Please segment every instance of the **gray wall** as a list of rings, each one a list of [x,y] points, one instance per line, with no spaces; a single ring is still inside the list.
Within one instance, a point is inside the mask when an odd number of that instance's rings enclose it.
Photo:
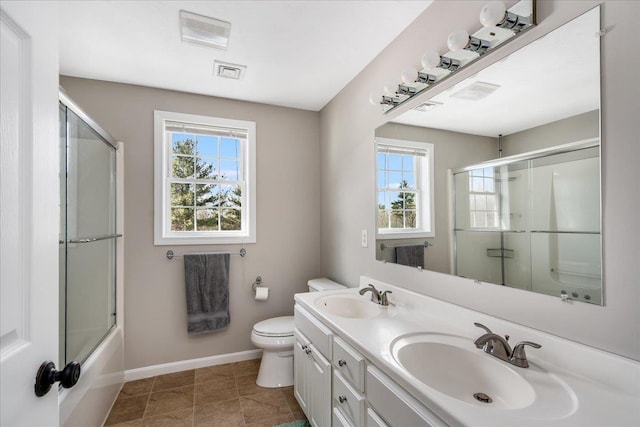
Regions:
[[[250,333],[254,323],[269,317],[293,314],[293,293],[306,291],[306,280],[320,275],[319,128],[319,113],[143,87],[67,77],[62,76],[61,84],[70,97],[117,139],[124,141],[125,183],[125,261],[124,265],[125,301],[125,368],[130,369],[164,363],[242,351],[251,349]],[[230,299],[231,325],[223,331],[191,337],[186,333],[186,311],[182,258],[168,260],[164,254],[171,248],[177,253],[211,251],[239,251],[239,245],[203,246],[153,246],[153,161],[153,109],[253,121],[257,124],[257,243],[245,245],[248,253],[246,257],[232,256],[230,270]],[[271,291],[267,302],[254,301],[251,285],[257,275],[261,275]]]
[[[638,136],[640,132],[640,87],[637,83],[637,73],[640,68],[640,51],[634,43],[640,12],[640,3],[628,1],[602,2],[602,27],[610,30],[602,39],[602,127],[604,292],[605,306],[561,302],[558,298],[490,285],[477,285],[471,280],[375,261],[375,245],[363,249],[360,244],[360,230],[367,229],[372,236],[376,222],[370,208],[374,205],[374,153],[372,144],[374,129],[389,118],[367,103],[368,94],[388,79],[398,80],[403,66],[417,66],[422,53],[429,49],[444,51],[447,37],[452,29],[478,27],[478,14],[484,2],[435,2],[337,96],[321,112],[322,267],[324,275],[356,287],[360,275],[366,275],[502,318],[635,359],[640,361],[640,309],[640,246],[637,241],[640,234],[640,195],[636,187],[640,177]],[[494,53],[463,69],[450,83],[455,83],[473,74],[486,64],[505,55],[595,6],[601,2],[594,1],[556,1],[537,2],[539,25]],[[435,87],[431,94],[442,91],[443,87]],[[398,115],[408,108],[399,108]]]
[[[503,141],[503,156],[508,156],[568,143],[589,139],[599,136],[599,132],[600,110],[596,110],[578,115],[504,136]]]
[[[375,134],[378,137],[434,143],[434,170],[435,238],[419,239],[417,241],[429,240],[433,245],[425,250],[425,267],[429,270],[445,273],[450,271],[450,225],[448,204],[449,202],[447,180],[447,170],[462,167],[497,157],[497,140],[493,138],[428,128],[392,123],[388,123],[376,129]],[[379,256],[380,248],[377,242],[376,251],[376,258],[383,259]],[[388,244],[393,244],[397,241],[388,240]],[[371,207],[371,213],[375,208],[375,202]]]

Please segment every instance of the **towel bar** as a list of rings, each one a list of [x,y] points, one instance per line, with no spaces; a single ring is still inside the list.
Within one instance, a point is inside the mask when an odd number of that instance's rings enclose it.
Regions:
[[[182,257],[187,254],[176,254],[171,250],[167,250],[166,255],[167,259],[171,260],[175,257]],[[240,255],[241,257],[245,257],[247,252],[245,248],[241,248],[238,253],[230,253],[230,255]],[[208,252],[204,253],[188,253],[193,255],[200,254],[198,255],[207,254],[228,253],[230,252]]]
[[[395,248],[399,246],[414,246],[410,244],[406,245],[401,245],[395,246],[389,245],[385,245],[385,243],[381,243],[380,245],[380,249],[383,250],[388,249]],[[425,241],[424,243],[424,247],[426,248],[434,245],[428,241]]]

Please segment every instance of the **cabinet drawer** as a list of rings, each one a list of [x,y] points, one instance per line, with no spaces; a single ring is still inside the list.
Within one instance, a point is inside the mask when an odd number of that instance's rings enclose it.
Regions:
[[[356,387],[359,392],[364,393],[365,359],[356,350],[339,337],[334,337],[332,362],[333,360],[334,369],[338,370],[352,385]]]
[[[389,427],[376,412],[371,408],[367,408],[367,422],[366,426],[369,427]]]
[[[332,415],[332,427],[354,427],[347,419],[342,413],[340,409],[338,408],[333,408]]]
[[[295,327],[307,337],[321,353],[324,356],[330,360],[332,352],[331,350],[332,344],[333,332],[325,326],[311,314],[309,312],[298,305],[294,305],[294,321]]]
[[[446,424],[433,413],[397,384],[378,369],[372,366],[368,366],[366,374],[366,389],[367,399],[369,403],[388,425],[398,427],[446,427]]]
[[[339,372],[334,371],[333,376],[333,408],[339,408],[349,421],[355,425],[358,426],[362,425],[364,420],[365,398],[353,388]]]

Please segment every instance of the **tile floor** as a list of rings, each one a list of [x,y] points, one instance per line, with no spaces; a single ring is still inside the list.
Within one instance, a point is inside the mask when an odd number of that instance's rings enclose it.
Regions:
[[[255,383],[260,363],[260,359],[246,361],[191,370],[144,379],[125,383],[104,425],[112,427],[176,427],[180,426],[219,427],[267,427],[306,418],[293,395],[293,387],[275,388],[259,388]]]

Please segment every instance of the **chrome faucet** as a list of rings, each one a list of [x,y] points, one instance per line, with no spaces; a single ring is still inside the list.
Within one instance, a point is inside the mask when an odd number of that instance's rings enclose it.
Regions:
[[[365,288],[361,289],[359,292],[360,295],[364,295],[365,293],[370,291],[372,295],[371,296],[371,301],[375,303],[387,307],[389,304],[388,297],[387,295],[393,291],[387,291],[381,292],[376,289],[371,283]]]
[[[509,336],[503,337],[494,333],[487,327],[479,323],[474,323],[474,325],[485,330],[487,332],[475,340],[476,347],[481,349],[485,352],[499,359],[519,367],[526,368],[529,366],[524,347],[527,345],[537,348],[541,348],[541,345],[533,342],[525,341],[519,342],[512,350],[508,342]]]
[[[359,293],[360,295],[364,295],[365,293],[370,291],[372,295],[371,296],[371,301],[377,303],[375,304],[380,304],[381,302],[381,295],[379,291],[371,284],[368,285],[368,286],[360,290]]]

